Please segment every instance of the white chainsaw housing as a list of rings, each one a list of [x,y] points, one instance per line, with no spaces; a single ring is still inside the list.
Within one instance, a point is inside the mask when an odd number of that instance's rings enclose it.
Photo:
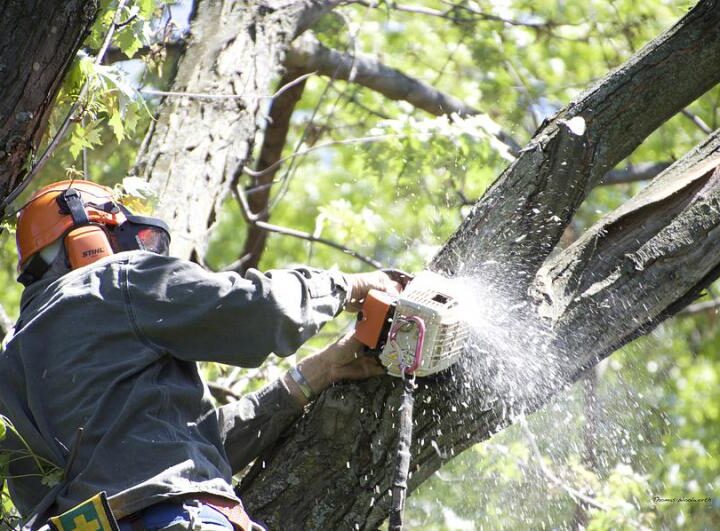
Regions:
[[[380,359],[390,375],[401,377],[404,368],[412,367],[415,360],[416,348],[419,338],[419,327],[416,323],[402,319],[414,316],[422,319],[426,328],[421,353],[421,361],[414,374],[421,377],[439,372],[451,366],[461,354],[469,335],[469,328],[463,317],[459,297],[460,281],[451,280],[431,272],[422,272],[413,279],[399,296],[390,331],[389,337],[395,339],[387,341],[380,355]]]

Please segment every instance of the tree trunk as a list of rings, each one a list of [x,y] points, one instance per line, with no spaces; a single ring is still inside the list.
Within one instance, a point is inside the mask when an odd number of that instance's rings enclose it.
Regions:
[[[30,155],[35,152],[45,131],[54,99],[60,87],[64,75],[89,31],[98,11],[97,1],[65,0],[44,1],[38,0],[12,0],[1,3],[0,16],[3,21],[3,30],[0,34],[0,199],[4,199],[18,184],[26,174]]]
[[[592,185],[662,123],[720,80],[720,10],[717,1],[701,1],[686,17],[541,128],[527,148],[489,190],[434,261],[433,268],[470,277],[462,280],[484,305],[472,309],[479,328],[462,362],[447,374],[423,381],[417,391],[410,489],[414,489],[449,459],[511,423],[514,416],[535,410],[610,353],[686,305],[701,288],[717,276],[719,264],[720,173],[714,171],[720,151],[717,135],[659,177],[645,192],[588,231],[587,235],[539,269]],[[338,386],[327,391],[280,444],[258,461],[241,485],[240,491],[251,513],[274,529],[376,529],[387,515],[400,382],[389,378]]]
[[[263,101],[269,100],[271,83],[279,69],[285,48],[293,38],[337,2],[328,0],[303,0],[282,3],[242,1],[229,3],[216,0],[199,0],[191,27],[192,39],[179,65],[172,91],[205,96],[183,97],[168,97],[160,108],[157,119],[138,158],[137,173],[147,178],[160,195],[156,210],[172,227],[173,255],[186,258],[203,257],[209,228],[214,220],[217,209],[251,155]]]

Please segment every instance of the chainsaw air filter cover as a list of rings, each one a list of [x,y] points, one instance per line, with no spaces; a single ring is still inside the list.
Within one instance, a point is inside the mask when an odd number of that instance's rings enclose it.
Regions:
[[[421,272],[409,283],[398,299],[388,339],[380,355],[380,359],[390,375],[399,376],[404,372],[422,377],[439,372],[454,364],[462,352],[469,335],[469,327],[463,317],[459,297],[460,282],[450,280],[431,272]]]

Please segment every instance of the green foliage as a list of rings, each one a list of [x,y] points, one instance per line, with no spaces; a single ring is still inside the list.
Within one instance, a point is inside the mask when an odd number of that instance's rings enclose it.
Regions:
[[[415,12],[402,11],[395,2],[379,2],[377,8],[346,6],[320,21],[315,33],[327,47],[370,55],[461,100],[484,113],[472,118],[434,117],[354,84],[312,76],[293,116],[283,164],[272,192],[271,222],[333,240],[390,266],[419,271],[459,224],[473,204],[508,164],[507,150],[493,136],[500,128],[524,145],[543,120],[574,99],[685,13],[692,3],[661,0],[460,0],[453,6],[441,0],[417,0]],[[589,453],[585,442],[590,423],[583,391],[577,385],[527,421],[541,452],[537,456],[520,427],[514,426],[455,458],[408,500],[407,525],[413,529],[576,529],[580,523],[587,529],[720,529],[720,337],[715,313],[674,319],[601,365],[596,394],[598,410],[592,424],[596,435]],[[105,1],[99,20],[66,77],[50,120],[50,137],[58,129],[86,83],[89,88],[80,105],[81,116],[36,185],[87,170],[91,179],[114,186],[125,176],[151,117],[139,87],[163,85],[150,68],[130,77],[117,65],[96,65],[94,59],[115,16],[116,1]],[[266,269],[300,263],[352,272],[366,270],[366,264],[325,245],[271,233],[260,267]],[[680,114],[663,125],[628,159],[634,163],[676,160],[707,135],[690,120]],[[112,44],[129,56],[163,38],[157,18],[165,3],[157,0],[138,0],[127,6]],[[218,214],[204,260],[218,270],[240,258],[247,226],[235,201],[229,199]],[[236,392],[252,391],[281,374],[293,360],[274,360],[252,373],[214,364],[202,364],[204,377]],[[626,202],[641,184],[597,188],[574,218],[568,237],[576,237],[600,216]],[[14,238],[7,229],[0,237],[0,303],[13,317],[18,315],[20,288],[15,282]],[[687,108],[712,128],[718,127],[719,86]],[[350,318],[328,327],[300,352],[301,356],[326,343],[351,324]],[[571,492],[580,492],[608,510],[585,507]],[[0,496],[3,520],[12,508],[5,488]],[[712,502],[661,502],[654,499],[707,498]],[[57,471],[48,469],[48,481],[57,481]],[[7,436],[8,427],[0,421],[0,437]],[[160,63],[160,72],[171,71],[170,65]],[[0,478],[7,458],[0,457]],[[561,481],[550,480],[548,470]]]

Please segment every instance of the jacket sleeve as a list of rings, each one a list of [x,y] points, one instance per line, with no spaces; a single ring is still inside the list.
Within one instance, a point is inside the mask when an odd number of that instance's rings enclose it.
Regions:
[[[161,353],[168,353],[178,358],[191,361],[213,361],[245,367],[257,367],[271,352],[284,357],[291,354],[343,308],[348,287],[342,273],[302,268],[264,272],[249,270],[244,277],[233,272],[213,273],[186,261],[138,251],[131,257],[121,275],[120,282],[126,298],[127,309],[139,338]]]
[[[233,473],[237,474],[268,447],[277,441],[280,436],[302,413],[303,407],[294,399],[285,386],[280,378],[266,386],[258,392],[243,396],[240,400],[218,408],[218,422],[222,439]]]

